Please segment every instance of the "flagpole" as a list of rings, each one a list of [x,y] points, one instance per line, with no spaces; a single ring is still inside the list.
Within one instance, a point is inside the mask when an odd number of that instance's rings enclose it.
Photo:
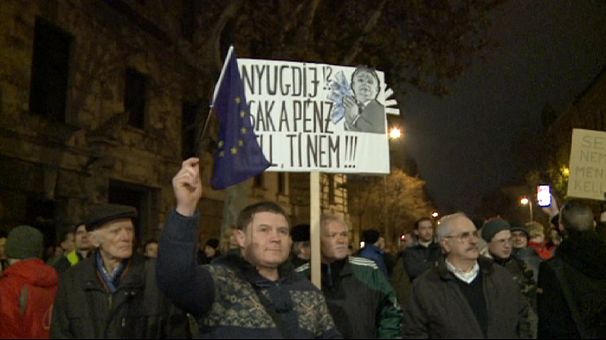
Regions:
[[[203,141],[207,131],[208,127],[210,121],[214,111],[213,109],[214,105],[218,92],[220,84],[224,77],[225,73],[227,67],[232,53],[234,49],[233,45],[230,45],[221,70],[220,76],[214,88],[212,100],[209,109],[203,128],[200,133],[198,137],[198,151],[202,145],[202,141]]]
[[[200,133],[198,137],[198,149],[199,151],[202,146],[202,144],[207,131],[208,126],[214,111],[213,107],[211,106],[209,109],[208,114],[205,121],[203,128]]]
[[[214,89],[213,96],[210,107],[212,108],[216,99],[218,93],[219,87],[222,81],[229,62],[231,55],[232,54],[234,49],[233,45],[230,45],[226,57],[225,57],[223,66],[221,71],[220,76],[216,84]]]

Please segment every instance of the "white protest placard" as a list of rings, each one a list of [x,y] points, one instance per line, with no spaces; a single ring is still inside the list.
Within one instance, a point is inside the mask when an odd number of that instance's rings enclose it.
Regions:
[[[574,197],[600,200],[604,200],[604,194],[606,191],[606,132],[581,129],[574,129],[572,135],[572,142],[569,167],[570,167],[570,173],[567,196]]]
[[[385,112],[385,86],[384,73],[370,69],[310,63],[251,59],[238,59],[239,66],[256,136],[265,156],[273,165],[266,171],[303,172],[318,171],[330,173],[355,173],[384,174],[389,173],[389,150]]]

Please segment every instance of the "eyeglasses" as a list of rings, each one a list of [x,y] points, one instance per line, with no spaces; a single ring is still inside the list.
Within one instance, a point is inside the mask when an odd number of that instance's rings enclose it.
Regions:
[[[454,238],[458,240],[460,242],[465,242],[469,241],[473,238],[478,239],[479,237],[479,233],[476,229],[476,231],[470,232],[464,232],[454,235],[449,235],[444,237],[447,238]]]

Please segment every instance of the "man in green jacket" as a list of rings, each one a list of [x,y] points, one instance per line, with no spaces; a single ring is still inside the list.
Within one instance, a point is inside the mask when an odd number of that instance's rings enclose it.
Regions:
[[[349,228],[342,219],[334,215],[324,214],[321,218],[322,289],[332,316],[338,329],[345,338],[400,338],[402,313],[395,292],[384,275],[373,261],[358,257],[349,256]],[[296,270],[310,276],[310,267],[309,262]]]

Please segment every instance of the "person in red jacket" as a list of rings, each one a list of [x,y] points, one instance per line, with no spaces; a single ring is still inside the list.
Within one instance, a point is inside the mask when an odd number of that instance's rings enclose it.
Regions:
[[[45,264],[41,259],[43,248],[43,236],[41,232],[31,226],[20,226],[15,228],[9,233],[6,244],[6,251],[10,265],[2,274],[0,278],[0,338],[49,338],[52,310],[58,286],[58,274],[52,267]]]

